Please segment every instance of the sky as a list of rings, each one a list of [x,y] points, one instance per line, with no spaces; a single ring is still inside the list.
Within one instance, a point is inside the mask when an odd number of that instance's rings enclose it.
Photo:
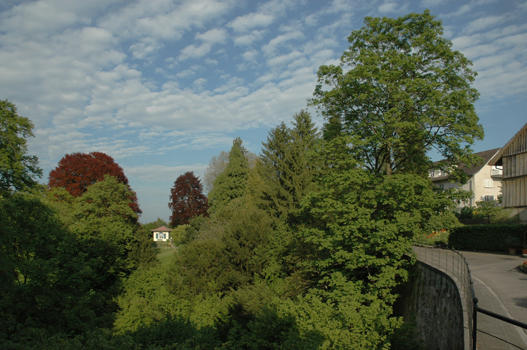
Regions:
[[[52,0],[30,1],[1,0],[0,5],[0,99],[7,99],[16,105],[20,114],[33,121],[35,137],[29,140],[29,153],[37,155],[44,174],[40,181],[47,184],[49,173],[66,153],[99,151],[107,153],[122,167],[143,211],[141,222],[152,222],[158,217],[168,221],[170,213],[168,207],[170,189],[179,175],[191,170],[202,178],[211,158],[230,148],[235,137],[241,137],[248,151],[258,154],[269,131],[283,121],[289,124],[294,114],[305,108],[313,93],[318,66],[326,64],[337,64],[341,55],[348,47],[347,36],[364,25],[364,16],[397,17],[427,9],[443,23],[445,37],[473,63],[478,76],[474,84],[481,94],[475,108],[485,131],[485,138],[475,143],[472,149],[479,151],[503,146],[527,121],[527,0],[482,0],[470,1],[448,0],[336,0],[332,1],[298,0],[243,1],[237,0]],[[312,110],[315,121],[320,125],[324,121]]]

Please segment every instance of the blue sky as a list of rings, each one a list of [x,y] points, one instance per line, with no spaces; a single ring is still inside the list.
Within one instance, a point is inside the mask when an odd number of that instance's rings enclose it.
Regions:
[[[469,1],[447,0],[398,1],[390,0],[344,1],[287,0],[253,1],[211,0],[89,0],[57,0],[25,1],[3,0],[0,4],[0,97],[16,104],[20,113],[33,121],[35,137],[30,140],[30,152],[38,156],[45,175],[41,182],[47,182],[47,175],[66,153],[100,151],[110,154],[123,168],[143,210],[142,222],[169,218],[168,199],[171,186],[180,174],[190,170],[202,176],[212,156],[230,148],[234,137],[240,136],[249,150],[257,154],[270,129],[282,121],[289,122],[294,114],[304,108],[313,91],[318,67],[323,64],[336,63],[347,46],[347,37],[351,31],[361,27],[365,16],[397,17],[412,12],[421,12],[427,8],[443,22],[446,37],[473,62],[478,75],[475,85],[481,96],[475,107],[487,135],[472,148],[479,151],[504,145],[527,120],[527,2],[516,0],[491,0]]]

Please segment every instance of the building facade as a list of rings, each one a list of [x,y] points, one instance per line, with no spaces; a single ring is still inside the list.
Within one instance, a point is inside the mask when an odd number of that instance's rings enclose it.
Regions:
[[[522,221],[527,221],[527,124],[525,124],[505,145],[492,159],[490,164],[503,167],[503,205],[507,208],[515,208],[519,216]]]
[[[476,153],[474,154],[481,159],[474,167],[462,167],[462,171],[470,177],[467,183],[463,184],[453,181],[448,173],[441,170],[431,170],[429,173],[431,180],[436,186],[446,189],[457,188],[465,191],[469,191],[473,194],[467,202],[460,203],[460,207],[471,206],[475,206],[478,201],[484,201],[498,200],[502,193],[502,178],[503,172],[501,166],[490,164],[490,160],[497,155],[500,149],[498,148]]]

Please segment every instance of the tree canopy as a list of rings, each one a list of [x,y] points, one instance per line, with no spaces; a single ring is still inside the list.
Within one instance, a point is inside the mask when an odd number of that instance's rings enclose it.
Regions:
[[[80,153],[66,154],[59,162],[58,166],[49,173],[49,187],[64,187],[72,196],[77,197],[86,192],[88,187],[93,184],[104,179],[105,175],[113,176],[121,183],[128,185],[128,180],[124,173],[123,169],[107,154],[100,152],[93,152],[89,153]],[[135,192],[131,191],[130,206],[136,213],[141,213]]]
[[[27,138],[33,136],[32,130],[34,126],[29,119],[19,115],[15,105],[6,100],[0,100],[0,192],[6,192],[10,190],[21,190],[32,186],[36,183],[34,179],[41,176],[42,172],[38,165],[38,160],[36,156],[31,156],[27,154]]]
[[[428,169],[430,162],[427,152],[435,148],[447,161],[444,166],[462,163],[468,164],[471,160],[470,146],[476,138],[483,138],[483,130],[474,109],[474,103],[478,97],[478,92],[471,85],[477,74],[470,68],[471,62],[460,52],[452,49],[452,43],[443,37],[443,26],[426,10],[423,14],[410,14],[397,18],[378,18],[366,17],[364,27],[351,33],[348,39],[350,46],[343,54],[339,65],[321,66],[318,71],[318,81],[312,101],[327,119],[324,136],[331,138],[341,133],[351,135],[357,158],[364,162],[364,166],[375,173],[410,172],[424,174]]]
[[[188,224],[190,219],[196,216],[202,215],[206,215],[208,208],[208,201],[206,196],[202,193],[203,189],[200,180],[195,176],[193,172],[187,172],[177,178],[171,190],[170,201],[168,205],[171,210],[170,223],[172,227],[184,224]]]

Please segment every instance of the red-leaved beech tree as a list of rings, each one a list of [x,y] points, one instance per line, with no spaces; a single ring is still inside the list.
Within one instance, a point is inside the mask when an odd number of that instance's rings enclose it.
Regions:
[[[183,224],[187,224],[191,218],[201,215],[206,215],[208,208],[208,201],[206,196],[202,192],[202,185],[199,179],[191,172],[186,172],[186,173],[178,177],[171,190],[170,201],[168,205],[171,211],[170,223],[172,227]]]
[[[78,153],[66,154],[59,162],[58,166],[49,173],[49,187],[63,187],[73,196],[77,197],[83,194],[87,189],[87,187],[99,181],[103,180],[105,175],[113,176],[121,183],[128,185],[128,180],[124,173],[122,168],[107,154],[100,152],[93,152],[89,153]],[[132,191],[130,206],[137,214],[141,213],[137,200],[136,193]]]

